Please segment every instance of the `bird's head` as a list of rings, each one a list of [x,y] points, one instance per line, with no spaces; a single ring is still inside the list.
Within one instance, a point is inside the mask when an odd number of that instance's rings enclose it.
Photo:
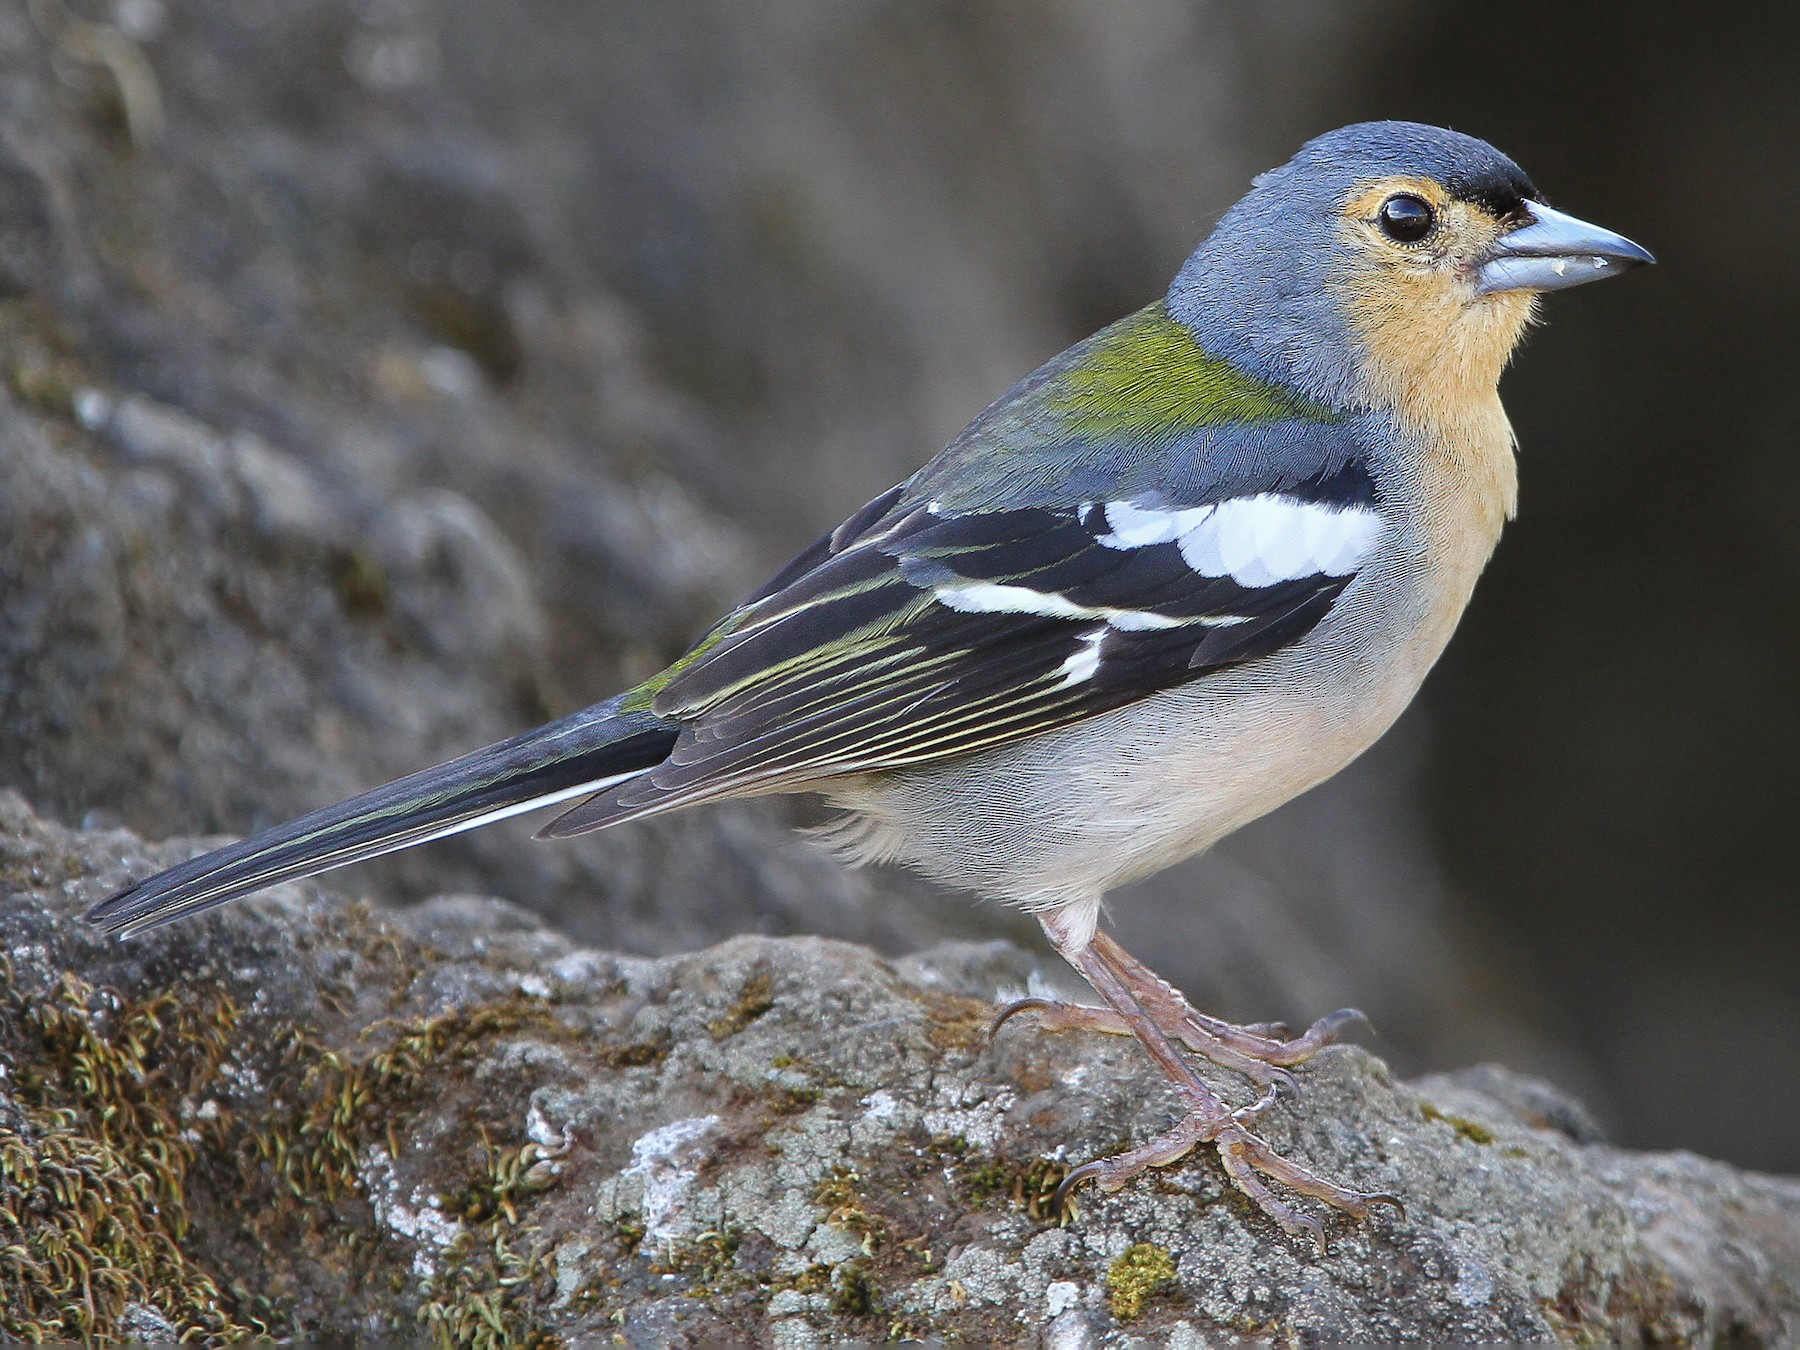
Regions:
[[[1550,209],[1525,173],[1507,157],[1477,138],[1414,123],[1382,122],[1351,125],[1309,141],[1286,165],[1262,175],[1182,268],[1169,294],[1170,311],[1194,330],[1202,345],[1259,377],[1286,384],[1334,407],[1382,406],[1422,420],[1445,415],[1467,400],[1491,397],[1501,370],[1531,318],[1537,294],[1616,274],[1653,258],[1629,239]]]

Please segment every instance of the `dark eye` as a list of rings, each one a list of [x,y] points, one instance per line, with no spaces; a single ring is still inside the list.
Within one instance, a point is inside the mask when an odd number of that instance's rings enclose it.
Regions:
[[[1403,243],[1417,242],[1429,232],[1434,222],[1434,214],[1429,205],[1418,197],[1408,194],[1398,194],[1386,200],[1379,209],[1379,219],[1382,229],[1390,238]]]

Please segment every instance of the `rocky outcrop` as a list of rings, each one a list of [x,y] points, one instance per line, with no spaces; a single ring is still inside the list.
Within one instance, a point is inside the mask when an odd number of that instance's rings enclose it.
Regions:
[[[1406,1217],[1329,1223],[1329,1251],[1291,1242],[1231,1190],[1205,1155],[1054,1215],[1048,1199],[1071,1163],[1157,1130],[1172,1104],[1132,1044],[1098,1035],[1045,1036],[1020,1022],[987,1039],[993,997],[1034,981],[1032,958],[1007,944],[947,944],[893,963],[837,941],[749,937],[655,961],[577,948],[503,901],[446,896],[386,917],[306,883],[124,945],[100,938],[74,917],[111,887],[190,850],[48,824],[11,793],[0,798],[0,1335],[442,1337],[501,1343],[776,1344],[927,1338],[1055,1345],[1424,1339],[1784,1343],[1800,1333],[1800,1185],[1677,1154],[1635,1154],[1607,1146],[1580,1108],[1543,1084],[1491,1068],[1403,1083],[1363,1048],[1332,1047],[1301,1071],[1300,1093],[1266,1118],[1269,1139],[1332,1177],[1405,1197]]]

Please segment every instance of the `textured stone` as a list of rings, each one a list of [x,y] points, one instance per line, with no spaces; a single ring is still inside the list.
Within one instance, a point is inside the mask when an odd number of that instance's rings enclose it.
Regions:
[[[70,831],[37,818],[16,794],[0,795],[0,944],[7,957],[0,1054],[14,1115],[0,1114],[0,1187],[43,1142],[45,1123],[141,1165],[164,1202],[129,1216],[179,1247],[178,1282],[102,1298],[92,1333],[137,1336],[196,1326],[209,1288],[214,1330],[261,1325],[277,1337],[402,1336],[421,1328],[684,1346],[730,1340],[798,1346],[905,1336],[1053,1345],[1212,1344],[1239,1336],[1278,1342],[1568,1340],[1784,1343],[1800,1333],[1800,1182],[1745,1173],[1686,1154],[1633,1154],[1601,1143],[1581,1109],[1544,1085],[1492,1067],[1403,1084],[1364,1049],[1334,1046],[1300,1071],[1300,1092],[1265,1118],[1270,1141],[1329,1176],[1405,1197],[1407,1217],[1329,1222],[1329,1253],[1291,1242],[1229,1189],[1213,1159],[1201,1154],[1107,1196],[1085,1191],[1067,1224],[1047,1213],[1048,1193],[1067,1166],[1166,1124],[1173,1104],[1143,1056],[1123,1038],[1042,1035],[1021,1021],[987,1042],[991,999],[1034,978],[1029,956],[999,944],[955,944],[893,963],[839,941],[743,937],[688,955],[649,960],[575,948],[513,905],[449,896],[386,917],[305,883],[127,944],[103,941],[73,916],[124,878],[183,855],[188,844],[145,846],[125,831]],[[0,1260],[0,1309],[42,1308],[21,1295],[32,1275]],[[0,1310],[0,1333],[33,1330]],[[27,1214],[25,1239],[52,1216]]]

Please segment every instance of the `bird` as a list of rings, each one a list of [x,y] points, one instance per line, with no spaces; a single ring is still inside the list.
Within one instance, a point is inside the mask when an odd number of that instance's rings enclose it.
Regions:
[[[1308,140],[1285,165],[1259,175],[1182,265],[1164,296],[1054,357],[1005,392],[923,468],[820,537],[656,676],[601,703],[173,866],[94,905],[87,918],[104,930],[134,934],[262,889],[552,805],[563,808],[538,837],[567,837],[707,802],[777,793],[819,793],[838,811],[826,840],[852,862],[900,862],[941,883],[1028,910],[1104,1006],[1025,998],[999,1011],[993,1026],[1029,1012],[1050,1032],[1080,1028],[1135,1036],[1179,1098],[1176,1123],[1147,1142],[1070,1170],[1058,1198],[1089,1180],[1108,1192],[1210,1145],[1232,1184],[1292,1238],[1324,1242],[1315,1204],[1361,1221],[1400,1199],[1331,1182],[1268,1145],[1256,1123],[1309,1058],[1358,1016],[1334,1012],[1297,1036],[1277,1022],[1239,1026],[1205,1015],[1098,926],[1106,893],[1199,851],[1336,773],[1378,739],[1408,705],[1453,633],[1516,502],[1515,439],[1497,385],[1542,296],[1655,261],[1631,240],[1552,208],[1517,164],[1481,139],[1413,122],[1350,125]],[[1242,1085],[1215,1089],[1189,1056],[1213,1063]]]

